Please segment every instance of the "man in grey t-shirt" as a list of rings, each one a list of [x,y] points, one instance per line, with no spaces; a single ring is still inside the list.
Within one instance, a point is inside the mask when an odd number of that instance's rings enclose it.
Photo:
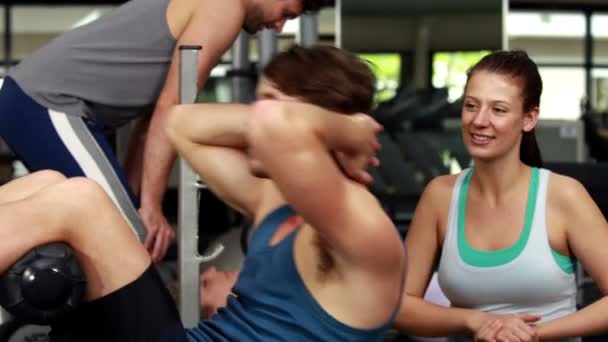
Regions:
[[[167,110],[178,102],[178,69],[176,47],[180,45],[202,45],[204,49],[199,58],[198,89],[203,87],[212,69],[243,28],[251,34],[266,27],[280,31],[286,20],[307,11],[314,11],[334,4],[332,0],[131,0],[94,22],[64,34],[39,50],[10,71],[0,91],[0,135],[31,171],[54,169],[69,177],[85,176],[96,180],[108,193],[134,231],[144,243],[155,261],[162,259],[175,234],[163,214],[161,205],[172,163],[176,155],[164,132]],[[132,139],[130,158],[124,171],[111,151],[103,133],[138,117],[143,119],[135,130],[137,139]]]

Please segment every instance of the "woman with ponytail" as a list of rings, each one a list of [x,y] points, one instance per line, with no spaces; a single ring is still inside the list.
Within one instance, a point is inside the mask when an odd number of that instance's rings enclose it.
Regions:
[[[608,224],[582,185],[575,180],[541,168],[542,162],[534,131],[538,120],[542,83],[536,64],[522,51],[498,51],[485,57],[469,70],[462,111],[462,130],[464,142],[474,162],[472,167],[457,175],[440,176],[429,183],[420,200],[406,239],[408,254],[408,274],[401,310],[395,322],[396,327],[417,336],[449,336],[452,341],[536,341],[541,340],[580,341],[580,337],[608,331],[608,299],[604,298],[577,312],[576,305],[577,286],[575,276],[576,257],[604,292],[608,290],[608,269],[602,266],[608,258]],[[451,303],[449,308],[437,306],[423,300],[424,292],[435,269],[438,273],[439,284]]]

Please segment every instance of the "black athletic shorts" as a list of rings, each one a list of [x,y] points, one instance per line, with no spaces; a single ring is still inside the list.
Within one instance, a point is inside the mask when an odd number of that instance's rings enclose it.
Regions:
[[[81,306],[64,321],[53,326],[49,337],[52,342],[168,342],[183,342],[187,341],[183,326],[174,302],[154,266],[152,264],[138,279],[115,292]]]

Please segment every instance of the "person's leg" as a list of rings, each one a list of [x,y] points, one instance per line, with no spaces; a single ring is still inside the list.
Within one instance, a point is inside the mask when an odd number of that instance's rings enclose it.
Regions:
[[[0,204],[0,273],[4,272],[19,258],[32,248],[50,242],[66,242],[73,248],[84,270],[87,280],[86,300],[96,299],[117,290],[138,278],[150,265],[150,257],[112,202],[99,185],[90,180],[82,178],[72,178],[46,187],[25,198]]]
[[[0,186],[0,204],[23,199],[35,193],[48,186],[62,182],[67,178],[58,172],[49,170],[46,170],[33,173],[16,179],[10,182]]]
[[[0,135],[17,156],[31,172],[48,169],[55,170],[69,177],[82,176],[93,179],[100,184],[117,206],[133,231],[144,242],[146,230],[137,212],[139,204],[129,185],[125,175],[110,147],[100,127],[85,118],[67,115],[50,110],[38,104],[26,95],[13,80],[7,77],[0,92]]]
[[[84,271],[87,282],[84,304],[62,321],[54,324],[50,336],[52,341],[86,341],[90,342],[123,341],[141,342],[158,341],[187,341],[175,304],[151,262],[149,254],[137,239],[112,201],[98,184],[88,178],[72,178],[43,187],[32,181],[34,177],[49,175],[35,174],[19,184],[10,184],[15,189],[23,187],[18,193],[26,193],[27,181],[31,184],[31,195],[20,199],[0,204],[0,266],[1,274],[32,247],[55,241],[68,243],[74,251]]]

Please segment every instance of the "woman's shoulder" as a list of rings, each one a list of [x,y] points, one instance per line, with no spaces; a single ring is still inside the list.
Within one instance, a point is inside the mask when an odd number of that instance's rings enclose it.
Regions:
[[[579,181],[572,177],[549,171],[549,175],[548,188],[553,194],[560,197],[579,196],[586,193],[586,189]]]
[[[427,196],[435,199],[442,198],[450,198],[449,195],[451,194],[454,187],[461,173],[457,174],[441,175],[434,178],[429,182],[425,188],[424,192]]]
[[[547,188],[549,200],[553,203],[566,210],[574,205],[580,204],[581,202],[585,202],[584,200],[590,197],[584,185],[574,178],[554,172],[549,172],[549,176]]]

